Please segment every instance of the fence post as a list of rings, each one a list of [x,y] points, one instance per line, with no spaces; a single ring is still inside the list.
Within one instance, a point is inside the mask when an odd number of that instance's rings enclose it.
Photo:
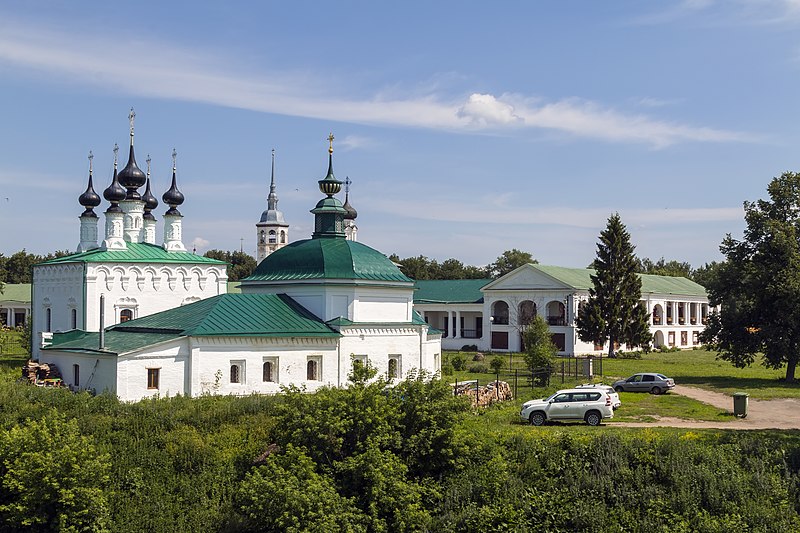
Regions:
[[[499,390],[498,392],[499,384],[499,372],[497,372],[496,375],[495,386],[495,390],[496,398],[499,402]]]
[[[475,394],[476,404],[476,408],[479,407],[479,381],[477,378],[475,381]]]
[[[563,384],[565,380],[565,374],[564,376],[565,368],[565,362],[563,359],[561,362],[561,383]]]
[[[518,370],[515,370],[514,373],[514,397],[517,398],[518,398],[518,389],[517,385],[518,377]]]
[[[457,395],[458,385],[458,381],[456,377],[456,379],[453,388],[453,395],[455,396]]]

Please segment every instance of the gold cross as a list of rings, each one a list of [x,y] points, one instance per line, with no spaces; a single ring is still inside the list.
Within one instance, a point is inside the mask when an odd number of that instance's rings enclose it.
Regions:
[[[89,165],[89,169],[90,175],[92,172],[92,161],[94,157],[92,152],[90,149],[88,157],[90,166]]]
[[[333,150],[332,145],[335,138],[332,132],[331,132],[328,137],[327,139],[329,142],[329,153],[332,154],[333,152]]]

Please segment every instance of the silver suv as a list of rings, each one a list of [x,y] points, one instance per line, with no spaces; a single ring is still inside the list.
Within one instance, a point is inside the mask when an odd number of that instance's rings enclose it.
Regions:
[[[556,392],[548,398],[528,401],[523,404],[520,413],[521,419],[527,421],[536,426],[540,426],[549,420],[584,420],[588,425],[597,426],[604,418],[613,418],[612,400],[606,392],[599,390],[575,389],[565,389]]]

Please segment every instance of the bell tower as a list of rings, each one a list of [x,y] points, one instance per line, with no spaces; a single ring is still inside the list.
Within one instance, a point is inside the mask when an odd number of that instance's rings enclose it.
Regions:
[[[271,179],[267,210],[263,211],[260,220],[256,225],[257,233],[257,263],[259,263],[270,254],[288,244],[288,237],[289,224],[286,223],[282,212],[277,209],[278,197],[276,192],[275,179],[275,151],[273,148],[272,153]]]

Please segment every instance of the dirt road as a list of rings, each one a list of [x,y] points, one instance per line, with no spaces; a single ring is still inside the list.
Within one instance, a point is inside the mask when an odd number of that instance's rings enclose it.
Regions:
[[[800,399],[754,400],[749,400],[748,416],[743,419],[731,416],[729,421],[698,421],[667,417],[660,418],[653,422],[614,422],[613,419],[607,424],[622,427],[657,427],[661,426],[685,428],[700,428],[749,430],[766,429],[800,429]],[[732,413],[733,409],[733,398],[726,394],[709,391],[693,387],[676,385],[671,393],[686,396]]]

